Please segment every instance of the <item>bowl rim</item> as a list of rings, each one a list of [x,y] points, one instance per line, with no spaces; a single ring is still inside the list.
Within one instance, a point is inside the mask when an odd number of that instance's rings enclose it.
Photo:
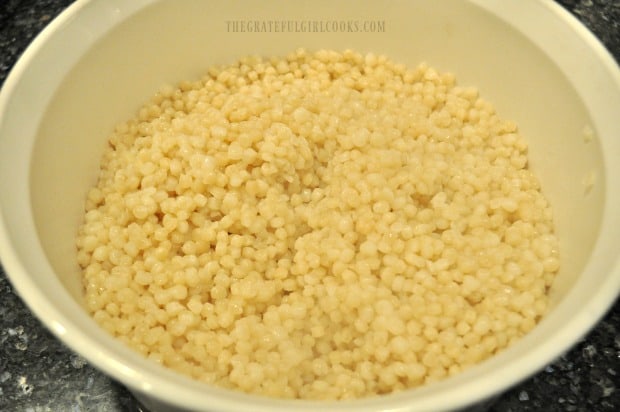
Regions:
[[[208,398],[211,406],[227,412],[252,406],[256,411],[279,410],[313,410],[326,407],[346,411],[368,411],[380,409],[405,410],[424,388],[385,396],[349,401],[326,402],[276,400],[215,388],[204,389],[204,385],[158,367],[147,365],[142,359],[127,365],[125,361],[129,349],[112,344],[103,334],[90,335],[81,330],[75,320],[68,318],[47,299],[47,295],[29,276],[18,254],[7,235],[7,219],[0,201],[0,255],[8,277],[14,288],[36,316],[62,341],[102,371],[142,394],[185,408],[200,409]],[[448,408],[461,407],[482,400],[506,389],[540,369],[565,351],[590,330],[612,305],[620,292],[620,259],[616,257],[610,276],[600,285],[596,296],[589,300],[570,323],[560,327],[551,339],[529,352],[521,361],[519,371],[504,369],[486,375],[485,384],[482,388],[478,383],[464,384],[447,399],[442,399],[442,406]],[[489,0],[468,0],[490,12],[496,17],[511,22],[510,16],[514,11],[534,13],[540,12],[569,26],[571,30],[588,48],[615,85],[620,97],[620,68],[609,52],[587,28],[566,10],[551,0],[544,0],[495,5]],[[56,33],[65,29],[86,7],[104,3],[104,0],[77,0],[60,13],[31,43],[10,71],[0,93],[0,121],[25,70]],[[606,197],[603,222],[619,222],[618,218],[612,217],[616,199]],[[436,410],[437,395],[420,402],[420,410]],[[135,6],[136,10],[161,0],[141,0]],[[594,250],[601,249],[600,235]],[[110,20],[108,29],[114,24]],[[606,163],[611,160],[608,153]]]

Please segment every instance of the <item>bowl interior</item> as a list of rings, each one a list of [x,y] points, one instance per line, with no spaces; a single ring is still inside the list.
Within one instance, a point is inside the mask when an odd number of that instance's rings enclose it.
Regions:
[[[564,74],[532,43],[493,16],[468,3],[393,2],[383,5],[367,2],[363,8],[347,1],[334,9],[320,3],[312,7],[272,1],[269,7],[249,7],[234,3],[182,0],[151,5],[115,27],[96,43],[65,77],[53,97],[38,129],[31,164],[31,184],[32,207],[39,236],[50,262],[63,283],[77,300],[82,294],[74,259],[74,239],[87,188],[96,181],[99,160],[109,134],[116,123],[130,117],[162,84],[200,77],[210,65],[230,63],[246,55],[282,56],[301,46],[313,51],[322,48],[347,49],[384,54],[411,67],[424,62],[441,70],[455,73],[460,84],[479,88],[483,97],[493,103],[504,118],[515,120],[530,144],[530,164],[541,180],[544,191],[554,208],[557,229],[561,240],[562,269],[554,287],[554,302],[559,301],[583,269],[593,246],[601,219],[604,174],[598,140],[586,143],[583,129],[593,125],[585,106]],[[307,21],[374,21],[384,26],[385,32],[353,33],[240,32],[242,22],[271,21],[292,22]],[[595,184],[589,189],[585,184],[591,175]]]
[[[482,7],[491,1],[340,1],[336,7],[328,1],[281,1],[257,2],[188,0],[127,2],[115,0],[83,2],[74,11],[75,19],[66,18],[49,33],[46,46],[33,56],[14,92],[15,100],[7,112],[3,132],[17,143],[2,143],[3,170],[11,172],[11,179],[2,180],[2,194],[9,190],[16,195],[2,203],[6,230],[14,252],[31,282],[41,288],[63,289],[74,300],[51,303],[67,319],[76,319],[75,303],[81,301],[81,282],[75,258],[74,239],[88,188],[96,182],[99,161],[113,125],[130,117],[161,85],[199,77],[210,65],[230,63],[248,54],[284,55],[300,46],[310,50],[325,48],[340,50],[347,48],[386,55],[394,60],[412,66],[425,62],[441,71],[455,72],[459,84],[478,87],[483,97],[494,104],[502,118],[514,120],[530,144],[530,166],[540,178],[544,192],[553,206],[563,265],[552,289],[553,307],[548,322],[543,322],[528,339],[518,344],[470,376],[481,376],[497,367],[497,362],[516,364],[533,342],[543,342],[571,319],[571,309],[594,296],[616,263],[617,246],[612,247],[609,257],[593,263],[589,261],[604,218],[610,166],[605,162],[602,142],[610,137],[599,136],[599,124],[567,69],[558,67],[555,60],[517,28]],[[375,21],[380,32],[296,32],[289,24],[304,21]],[[241,32],[241,21],[273,21],[272,32]],[[531,13],[551,13],[543,5],[529,6]],[[437,396],[435,389],[423,388],[420,395]],[[591,141],[584,136],[584,127],[594,131]],[[458,396],[443,403],[460,402]]]

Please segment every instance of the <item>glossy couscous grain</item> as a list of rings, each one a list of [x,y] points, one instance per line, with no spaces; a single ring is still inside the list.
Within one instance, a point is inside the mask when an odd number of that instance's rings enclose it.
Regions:
[[[234,65],[210,69],[203,79],[162,89],[130,120],[119,125],[109,139],[96,186],[88,193],[85,217],[77,235],[78,261],[83,270],[87,308],[102,327],[148,358],[201,381],[263,395],[286,398],[341,399],[383,394],[436,381],[457,373],[503,349],[532,329],[547,310],[547,290],[560,266],[551,210],[535,175],[528,169],[527,145],[514,123],[500,119],[490,104],[480,98],[475,89],[456,86],[454,77],[422,65],[413,70],[380,56],[322,50],[313,54],[300,50],[282,59],[245,58]]]

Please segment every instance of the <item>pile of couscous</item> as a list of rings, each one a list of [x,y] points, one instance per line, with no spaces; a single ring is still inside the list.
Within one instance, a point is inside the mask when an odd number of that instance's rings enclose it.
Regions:
[[[422,65],[413,70],[379,55],[320,50],[314,53],[299,50],[284,58],[247,57],[230,66],[209,69],[204,78],[161,89],[132,119],[117,126],[104,155],[97,184],[88,192],[84,221],[77,236],[78,262],[83,270],[87,308],[102,327],[148,358],[202,381],[247,392],[281,398],[342,399],[383,394],[432,382],[455,374],[509,346],[534,327],[546,310],[548,289],[560,265],[551,209],[527,163],[527,145],[514,123],[500,119],[474,88],[457,87],[454,76]]]

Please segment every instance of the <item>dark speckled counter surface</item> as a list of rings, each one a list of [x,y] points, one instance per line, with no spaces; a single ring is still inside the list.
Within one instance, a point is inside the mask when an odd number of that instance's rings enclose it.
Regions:
[[[15,294],[3,271],[0,270],[0,412],[24,411],[29,412],[67,411],[74,412],[95,411],[99,412],[140,411],[140,407],[125,388],[90,366],[84,359],[70,351],[44,328]],[[580,342],[570,351],[536,375],[500,396],[489,407],[489,411],[620,411],[620,303],[617,302],[603,320]],[[19,56],[34,37],[58,14],[70,4],[73,0],[0,0],[0,85]],[[557,0],[587,26],[601,40],[619,62],[620,60],[620,0]]]

